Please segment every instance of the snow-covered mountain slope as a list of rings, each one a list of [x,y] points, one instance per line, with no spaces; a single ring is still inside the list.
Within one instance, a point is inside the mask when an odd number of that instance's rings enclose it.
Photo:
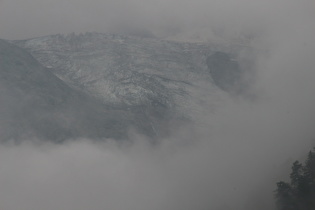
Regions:
[[[121,115],[111,111],[115,108],[120,113],[125,113],[124,127],[132,125],[142,132],[151,136],[162,136],[168,133],[170,123],[178,122],[182,123],[192,120],[202,114],[204,106],[216,106],[220,104],[219,99],[222,94],[237,92],[241,83],[242,68],[238,61],[237,53],[239,49],[219,47],[208,43],[185,43],[148,38],[144,38],[122,35],[94,33],[88,33],[77,35],[73,34],[65,35],[55,35],[11,42],[28,51],[47,69],[71,88],[95,98],[101,102],[103,107],[112,107],[112,110],[105,109],[113,119],[121,123]],[[112,133],[119,132],[115,129],[110,129]],[[120,131],[125,132],[126,128]],[[112,134],[108,136],[116,136]]]
[[[194,92],[201,88],[207,89],[208,94],[216,94],[219,88],[230,90],[224,86],[233,87],[234,84],[224,84],[226,75],[232,75],[235,79],[227,78],[226,83],[237,83],[240,72],[236,61],[231,61],[233,56],[225,52],[221,52],[225,59],[220,60],[213,56],[219,51],[223,51],[216,46],[203,43],[183,43],[147,38],[142,38],[129,36],[95,33],[87,33],[83,35],[55,35],[14,42],[27,50],[41,63],[52,70],[55,75],[70,85],[99,98],[105,103],[129,107],[136,107],[146,105],[145,110],[158,111],[160,115],[167,110],[172,110],[172,113],[177,113],[182,116],[198,108],[192,98]],[[216,68],[230,67],[225,69]]]
[[[95,99],[70,87],[57,77],[48,69],[39,64],[27,51],[1,40],[0,41],[0,99],[1,103],[0,110],[0,132],[1,140],[28,138],[36,138],[60,141],[70,138],[86,137],[95,139],[100,138],[125,138],[131,125],[148,135],[152,134],[152,128],[144,125],[147,123],[137,119],[143,116],[135,116],[127,110],[120,109],[116,107],[106,106]]]

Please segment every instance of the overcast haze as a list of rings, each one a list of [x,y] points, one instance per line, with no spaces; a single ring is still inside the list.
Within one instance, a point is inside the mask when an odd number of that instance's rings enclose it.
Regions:
[[[117,210],[210,210],[257,210],[273,209],[273,192],[276,182],[287,177],[291,162],[303,156],[315,143],[315,84],[315,2],[311,0],[266,0],[262,1],[240,0],[209,1],[205,0],[190,1],[186,0],[116,0],[110,1],[92,0],[88,1],[78,0],[0,0],[0,39],[23,39],[50,34],[93,31],[102,32],[137,28],[150,30],[158,36],[184,40],[206,40],[220,42],[237,42],[249,45],[259,52],[259,57],[253,56],[255,61],[256,77],[252,92],[256,95],[254,100],[231,97],[222,91],[220,98],[222,106],[212,113],[206,105],[201,116],[197,116],[202,126],[190,126],[175,130],[169,138],[160,139],[161,143],[154,146],[150,145],[144,137],[138,134],[131,134],[132,144],[120,145],[110,140],[101,144],[92,144],[88,139],[61,145],[40,145],[27,142],[17,146],[8,144],[0,146],[0,208],[6,210],[51,210],[55,209],[78,210]]]
[[[108,1],[94,0],[89,1],[77,0],[0,0],[0,37],[4,39],[22,39],[53,34],[62,33],[94,31],[99,32],[108,32],[119,30],[124,27],[145,29],[150,30],[155,34],[159,36],[166,36],[175,35],[187,38],[201,38],[204,40],[218,36],[226,36],[235,38],[239,38],[239,34],[252,36],[277,30],[281,27],[281,31],[292,30],[292,26],[300,28],[313,26],[314,15],[314,1],[310,0],[292,1],[294,0],[267,0],[263,1],[239,0],[225,0],[221,1],[211,0],[198,0],[194,1],[182,0],[112,0]]]

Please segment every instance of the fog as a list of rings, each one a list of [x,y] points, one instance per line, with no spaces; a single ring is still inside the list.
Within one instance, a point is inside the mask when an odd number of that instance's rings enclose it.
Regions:
[[[162,0],[158,1],[150,0],[109,0],[105,1],[95,0],[88,1],[78,0],[69,0],[65,1],[59,0],[0,0],[0,37],[4,39],[23,39],[59,33],[84,32],[90,31],[105,32],[122,31],[132,29],[148,30],[160,37],[176,38],[176,39],[229,41],[234,38],[239,41],[243,39],[251,39],[257,36],[262,36],[275,31],[282,33],[277,35],[279,39],[283,36],[287,36],[289,32],[296,32],[296,30],[311,30],[314,18],[314,2],[310,0],[295,1],[291,0],[269,0],[265,1],[237,0],[212,1],[204,0],[189,1],[185,0]]]
[[[254,101],[250,101],[231,97],[222,93],[221,98],[222,106],[212,113],[205,108],[204,117],[199,119],[203,126],[189,126],[178,129],[168,138],[160,139],[158,144],[152,145],[145,137],[133,132],[130,133],[130,140],[119,142],[109,139],[103,142],[94,142],[89,139],[78,139],[62,144],[43,143],[39,140],[26,140],[18,145],[9,142],[0,146],[0,208],[9,210],[72,209],[80,210],[89,209],[126,209],[130,210],[161,209],[169,210],[210,209],[273,209],[273,192],[277,180],[286,178],[292,161],[302,157],[314,144],[314,101],[311,90],[309,90],[311,79],[305,79],[305,83],[299,83],[297,93],[306,95],[293,97],[290,93],[295,86],[283,88],[287,85],[270,81],[268,88],[261,90],[262,97]],[[293,79],[285,75],[282,82],[287,82]],[[299,99],[299,104],[290,98]],[[279,75],[277,81],[281,81],[282,75]],[[309,71],[309,77],[314,74]]]
[[[195,128],[187,127],[175,131],[171,138],[161,139],[159,144],[153,145],[143,136],[135,133],[129,134],[132,140],[120,142],[108,139],[102,143],[96,143],[87,139],[78,139],[59,145],[44,143],[39,140],[26,141],[18,145],[8,142],[0,147],[0,208],[9,210],[74,209],[78,210],[91,209],[126,209],[130,210],[161,209],[199,209],[273,209],[273,191],[275,187],[275,182],[284,178],[288,171],[292,160],[299,158],[313,146],[314,133],[312,127],[314,118],[307,118],[310,113],[305,113],[304,117],[296,113],[291,115],[268,104],[253,104],[226,99],[222,99],[231,102],[216,113],[209,116],[207,130],[202,127]],[[290,109],[293,113],[299,110]]]
[[[168,138],[160,139],[157,145],[150,144],[146,137],[131,131],[130,140],[119,142],[107,138],[103,143],[96,143],[88,139],[78,139],[57,145],[42,142],[37,139],[27,139],[19,145],[9,142],[0,146],[0,208],[7,210],[48,210],[53,209],[82,210],[86,209],[155,210],[161,209],[166,210],[243,209],[273,209],[273,192],[276,182],[287,177],[291,162],[300,158],[314,146],[315,140],[315,97],[314,72],[315,60],[315,3],[311,0],[292,1],[288,0],[259,1],[241,0],[211,1],[141,0],[117,1],[45,0],[0,0],[0,37],[7,39],[22,39],[49,34],[93,31],[104,32],[136,28],[152,31],[156,36],[179,40],[208,41],[245,44],[260,52],[253,56],[255,61],[255,82],[251,91],[255,95],[254,99],[236,98],[222,92],[220,98],[220,106],[213,111],[205,105],[197,124],[176,129]]]

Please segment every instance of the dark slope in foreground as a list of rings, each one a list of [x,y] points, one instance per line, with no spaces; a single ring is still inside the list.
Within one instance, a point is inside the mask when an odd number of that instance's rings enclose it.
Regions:
[[[125,111],[107,107],[90,97],[71,88],[53,74],[46,68],[39,64],[29,53],[22,49],[0,39],[0,127],[0,135],[2,140],[25,138],[34,138],[46,139],[56,141],[61,141],[68,138],[86,137],[93,138],[102,138],[106,137],[119,138],[124,138],[126,134],[129,125],[133,125],[137,128],[137,124],[131,121],[132,117]]]

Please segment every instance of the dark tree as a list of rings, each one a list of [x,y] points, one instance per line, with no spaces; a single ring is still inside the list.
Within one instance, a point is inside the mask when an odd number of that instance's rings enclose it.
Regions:
[[[298,162],[300,161],[296,161],[293,163],[292,170],[292,171],[290,175],[291,182],[291,186],[294,188],[298,187],[301,182],[303,178],[303,167],[301,163]]]
[[[294,201],[293,191],[289,183],[288,183],[281,181],[277,183],[277,188],[276,193],[275,195],[277,200],[276,204],[278,209],[281,210],[296,210],[296,204]]]
[[[304,201],[307,208],[307,209],[311,209],[314,210],[315,208],[315,147],[312,152],[311,150],[308,154],[307,160],[305,161],[305,165],[303,169],[304,173],[304,179],[302,184],[304,192]]]
[[[304,174],[306,178],[310,183],[313,187],[314,185],[315,179],[314,181],[315,175],[315,147],[312,152],[311,150],[308,154],[307,161],[306,159],[304,170]]]
[[[285,182],[281,181],[277,183],[277,188],[275,194],[277,206],[279,210],[315,210],[315,148],[309,152],[307,159],[304,166],[296,160],[292,166],[292,171],[290,174],[290,184]]]

